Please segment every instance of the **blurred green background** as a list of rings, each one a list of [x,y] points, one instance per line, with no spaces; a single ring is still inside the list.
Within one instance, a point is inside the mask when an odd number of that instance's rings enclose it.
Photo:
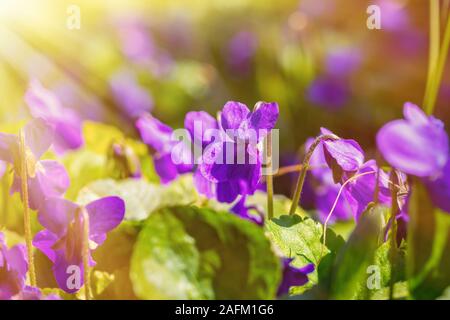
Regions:
[[[428,55],[428,1],[418,0],[277,0],[218,0],[122,1],[0,0],[0,118],[3,125],[26,118],[23,96],[30,79],[37,78],[58,94],[65,106],[77,109],[84,118],[115,124],[130,135],[135,135],[133,111],[140,104],[163,121],[175,127],[182,127],[185,113],[190,110],[206,110],[214,114],[229,100],[237,100],[252,106],[259,100],[276,101],[280,106],[281,150],[287,159],[299,149],[308,136],[316,135],[322,125],[342,136],[356,138],[373,157],[374,135],[383,123],[400,115],[403,102],[410,101],[421,105],[425,89]],[[435,115],[449,123],[450,78],[447,71]],[[369,30],[366,25],[369,4],[378,4],[381,9],[381,30]],[[70,4],[80,8],[81,28],[70,30],[66,25],[72,14]],[[121,101],[120,90],[133,85],[135,105]]]

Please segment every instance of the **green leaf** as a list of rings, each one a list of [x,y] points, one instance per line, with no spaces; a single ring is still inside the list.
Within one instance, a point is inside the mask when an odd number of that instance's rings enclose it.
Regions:
[[[93,181],[106,178],[106,167],[107,161],[106,156],[95,153],[86,149],[83,149],[69,154],[64,157],[63,163],[69,175],[71,183],[65,197],[71,200],[75,200],[80,190]]]
[[[368,294],[371,298],[376,300],[389,299],[390,288],[393,283],[394,285],[394,292],[393,299],[406,298],[408,291],[404,286],[407,285],[405,271],[405,251],[403,247],[399,248],[395,247],[395,251],[391,251],[391,242],[386,240],[376,251],[374,257],[373,265],[378,267],[379,273],[379,288],[374,287],[368,290]]]
[[[309,218],[303,218],[297,215],[284,215],[266,222],[266,226],[269,236],[276,247],[281,251],[284,256],[294,258],[293,265],[297,267],[302,267],[312,262],[316,267],[315,272],[309,275],[310,281],[309,287],[318,282],[318,272],[317,267],[323,258],[340,246],[343,242],[342,238],[335,235],[331,230],[327,229],[327,244],[329,247],[323,245],[323,226],[319,223]],[[293,293],[299,293],[297,290]]]
[[[181,177],[168,185],[161,185],[150,183],[141,179],[134,179],[118,180],[108,179],[95,181],[88,185],[80,191],[77,198],[77,202],[84,205],[100,198],[110,196],[119,196],[125,201],[126,207],[125,219],[135,221],[145,220],[152,212],[164,207],[176,205],[187,205],[196,202],[198,198],[196,191],[192,187],[192,178],[189,174]]]
[[[88,185],[80,191],[77,198],[77,202],[80,204],[85,205],[100,198],[110,196],[117,196],[123,199],[126,205],[126,210],[125,219],[138,221],[146,219],[150,213],[156,210],[160,206],[161,188],[159,185],[149,183],[144,180],[134,179],[118,180],[108,179],[95,181]]]
[[[394,284],[394,289],[393,298],[396,300],[405,300],[408,296],[409,294],[408,289],[408,285],[406,281],[402,282],[398,282]],[[371,296],[371,300],[388,300],[390,295],[390,288],[388,287],[383,287],[383,288],[374,292]]]
[[[408,240],[407,269],[409,288],[412,297],[418,299],[434,299],[440,296],[450,282],[450,215],[435,209],[429,197],[425,188],[419,181],[415,181],[410,200],[409,210],[410,220],[408,226]]]
[[[436,299],[438,300],[450,300],[450,286],[446,288],[441,296]]]
[[[389,286],[392,282],[396,283],[405,280],[405,250],[402,248],[398,248],[396,252],[395,260],[392,260],[391,253],[391,242],[385,242],[376,250],[374,260],[374,265],[376,265],[380,268],[381,274],[381,286],[385,287]]]
[[[241,219],[227,212],[217,212],[206,208],[188,207],[174,207],[158,211],[150,216],[139,236],[133,254],[131,265],[131,278],[136,295],[143,299],[270,299],[275,297],[281,274],[279,260],[272,251],[270,243],[265,237],[263,229],[252,223]]]
[[[366,285],[367,275],[367,267],[372,264],[381,234],[382,219],[384,208],[380,206],[371,205],[362,215],[355,229],[350,236],[349,240],[342,248],[337,256],[331,279],[330,296],[333,299],[348,299],[357,298],[359,294],[364,293],[367,289]]]
[[[101,280],[96,288],[104,290],[97,290],[97,299],[125,299],[129,300],[138,298],[134,294],[130,278],[130,261],[135,243],[143,223],[126,221],[121,223],[118,227],[108,234],[106,241],[93,252],[93,258],[97,263],[94,269],[97,272],[107,272],[106,282]]]

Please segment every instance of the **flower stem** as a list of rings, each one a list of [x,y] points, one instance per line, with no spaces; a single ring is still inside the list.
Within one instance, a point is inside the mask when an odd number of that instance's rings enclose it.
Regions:
[[[269,171],[267,175],[266,181],[267,189],[267,206],[268,218],[271,219],[273,218],[273,182],[272,161],[272,135],[270,131],[267,136],[267,167]]]
[[[450,44],[450,15],[448,16],[443,41],[440,50],[439,56],[433,77],[430,91],[429,102],[426,107],[427,114],[432,114],[434,110],[435,105],[439,91],[440,85],[442,79],[449,50]],[[439,16],[435,18],[439,20]]]
[[[439,58],[440,27],[439,10],[439,0],[430,0],[430,10],[429,25],[430,29],[429,44],[429,56],[427,78],[425,94],[424,99],[424,107],[429,111],[430,105],[430,96],[435,76],[436,69]]]
[[[8,190],[9,184],[9,175],[5,174],[2,180],[2,184],[3,192],[2,196],[3,198],[3,203],[2,208],[3,212],[1,224],[5,227],[8,225],[8,220],[9,204],[8,197],[9,199],[9,194]],[[8,170],[8,166],[6,171],[7,172]]]
[[[390,187],[391,193],[391,210],[390,223],[391,227],[390,240],[389,256],[391,261],[392,268],[391,269],[391,276],[389,288],[389,300],[394,300],[394,288],[396,275],[395,270],[397,259],[397,245],[396,241],[397,235],[397,221],[396,216],[399,209],[397,201],[398,188],[395,185]],[[395,173],[392,171],[390,179],[391,181],[395,181]]]
[[[332,207],[328,215],[327,216],[325,221],[323,225],[323,246],[322,248],[326,246],[326,232],[329,221],[332,216],[337,205],[341,195],[344,189],[350,182],[354,181],[360,177],[372,174],[377,174],[377,171],[370,171],[358,174],[357,174],[353,176],[344,182],[341,186],[336,197]]]
[[[83,225],[83,246],[82,250],[83,250],[82,254],[83,262],[85,286],[85,292],[86,300],[92,300],[93,296],[92,295],[92,291],[90,281],[90,275],[89,254],[90,256],[89,247],[89,216],[86,209],[84,208],[82,209]]]
[[[36,287],[36,277],[32,244],[32,240],[31,221],[29,204],[28,185],[28,170],[26,149],[24,133],[21,131],[19,135],[20,145],[20,174],[21,180],[22,198],[24,209],[24,224],[25,238],[27,251],[30,281],[30,285],[33,287]]]
[[[322,135],[317,137],[312,144],[308,150],[305,156],[297,182],[296,187],[293,198],[289,213],[291,215],[295,214],[296,209],[299,203],[304,183],[308,169],[310,160],[313,153],[316,148],[322,141],[327,140],[337,140],[338,138],[333,135]]]

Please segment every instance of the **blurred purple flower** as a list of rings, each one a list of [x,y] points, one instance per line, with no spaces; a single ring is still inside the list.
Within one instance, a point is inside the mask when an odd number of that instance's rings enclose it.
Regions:
[[[314,0],[301,0],[299,6],[299,10],[304,13],[314,18],[318,18],[326,15],[334,13],[336,9],[336,2],[333,0],[324,0],[320,1]]]
[[[112,94],[117,104],[128,117],[134,119],[147,112],[149,112],[153,109],[154,103],[152,98],[148,91],[139,85],[133,74],[125,71],[115,73],[110,81],[110,83]]]
[[[327,55],[325,63],[326,73],[334,77],[346,77],[351,74],[358,69],[361,64],[362,58],[362,53],[358,48],[354,47],[344,47],[340,48],[337,48],[329,52]]]
[[[194,166],[193,164],[192,153],[188,145],[172,140],[172,136],[173,130],[168,126],[164,124],[149,114],[144,114],[136,121],[136,126],[140,133],[142,141],[155,150],[155,153],[153,157],[155,168],[163,183],[167,183],[175,179],[178,175],[192,171]],[[173,160],[177,157],[176,161]]]
[[[407,11],[403,5],[396,1],[388,0],[379,0],[375,3],[381,8],[381,29],[394,32],[407,30],[410,26],[410,18]]]
[[[232,37],[228,44],[226,58],[227,56],[227,62],[231,69],[235,72],[242,74],[246,74],[250,71],[253,58],[257,50],[258,42],[256,35],[252,32],[248,31],[240,31]]]
[[[450,172],[449,139],[442,122],[432,116],[428,116],[417,106],[411,103],[405,103],[403,111],[405,119],[391,121],[382,127],[377,134],[377,144],[380,151],[389,164],[405,173],[420,177],[426,186],[433,202],[436,206],[445,211],[450,213]]]
[[[449,145],[448,136],[444,129],[443,123],[432,116],[428,116],[417,106],[411,103],[405,103],[403,111],[405,119],[392,121],[383,126],[379,131],[377,135],[377,144],[380,151],[386,160],[394,167],[406,173],[421,177],[432,177],[440,174],[447,162],[449,153]]]
[[[63,107],[57,96],[52,92],[43,87],[39,81],[32,80],[25,96],[25,100],[29,108],[32,117],[36,119],[41,119],[47,123],[52,129],[54,132],[54,139],[53,144],[56,152],[61,154],[69,150],[74,150],[79,148],[84,144],[82,133],[82,123],[81,119],[77,113],[71,109]]]
[[[93,93],[85,91],[82,86],[76,83],[65,81],[61,81],[52,86],[52,91],[67,109],[77,110],[80,118],[84,120],[88,119],[96,122],[100,122],[104,120],[108,111],[106,107],[103,104],[100,97]]]
[[[14,300],[62,300],[60,297],[54,294],[44,295],[39,288],[32,287],[28,286],[26,286],[19,294],[13,297]]]
[[[277,293],[277,297],[281,297],[285,295],[289,294],[290,287],[297,286],[302,286],[306,284],[309,280],[307,275],[314,272],[315,268],[313,264],[309,264],[302,268],[298,268],[291,266],[293,259],[289,258],[282,258],[282,264],[283,270],[282,281],[278,289]]]
[[[322,77],[314,80],[309,87],[307,93],[307,98],[311,103],[329,110],[338,110],[345,106],[349,99],[349,91],[346,85],[343,80],[339,79],[335,79],[330,77]]]
[[[9,249],[7,248],[4,234],[0,232],[0,300],[7,300],[20,293],[25,286],[26,274],[28,270],[28,264],[26,258],[26,250],[24,245],[17,245]]]
[[[92,202],[83,208],[72,202],[59,198],[52,198],[47,200],[44,205],[39,211],[38,220],[45,229],[39,232],[35,237],[32,244],[41,251],[50,259],[53,264],[53,271],[57,282],[60,288],[69,293],[77,292],[80,288],[69,288],[67,281],[70,275],[68,268],[72,266],[76,266],[80,272],[80,284],[84,284],[83,247],[84,220],[82,210],[86,210],[89,218],[89,265],[94,267],[95,263],[91,256],[92,251],[94,250],[106,240],[106,234],[118,226],[124,217],[125,211],[125,204],[123,200],[117,197],[107,197]]]
[[[151,36],[147,30],[142,18],[135,16],[128,16],[119,20],[117,24],[117,29],[122,51],[131,61],[140,63],[155,55],[156,51],[156,47]]]
[[[121,19],[117,25],[119,39],[121,46],[121,48],[126,57],[135,63],[148,68],[153,74],[155,76],[159,77],[168,74],[173,65],[173,59],[168,53],[162,50],[156,44],[144,21],[144,18],[136,16],[130,16]]]
[[[450,156],[449,159],[439,175],[436,177],[425,179],[425,184],[427,187],[429,195],[435,205],[446,212],[450,214]]]
[[[63,195],[68,188],[70,183],[68,175],[63,166],[56,161],[50,160],[39,160],[42,155],[48,150],[53,141],[54,133],[47,125],[44,120],[33,120],[26,125],[24,129],[25,149],[27,160],[27,171],[29,194],[29,207],[36,211],[46,198]],[[17,135],[0,133],[0,160],[6,161],[14,166],[14,181],[10,192],[22,192],[21,181],[21,166],[20,143]]]

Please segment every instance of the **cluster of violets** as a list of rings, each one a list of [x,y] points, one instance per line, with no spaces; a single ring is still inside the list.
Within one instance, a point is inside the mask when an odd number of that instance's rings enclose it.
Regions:
[[[381,169],[374,159],[366,159],[364,152],[356,140],[340,138],[327,129],[322,128],[319,137],[306,140],[306,153],[317,138],[320,140],[312,154],[309,165],[311,177],[314,181],[315,205],[322,221],[347,220],[352,216],[357,222],[369,204],[375,201],[380,204],[388,207],[395,204],[398,227],[397,240],[399,245],[406,235],[406,225],[408,221],[408,204],[410,185],[408,175],[419,177],[428,188],[430,197],[436,206],[446,212],[450,212],[450,168],[448,138],[442,122],[431,116],[427,116],[419,107],[407,102],[404,106],[404,120],[395,120],[382,127],[377,135],[377,145],[381,154],[392,167],[389,173]],[[243,218],[263,225],[263,216],[250,214],[249,210],[259,211],[255,207],[245,206],[245,199],[261,186],[261,157],[256,164],[217,164],[203,160],[220,155],[225,149],[226,143],[237,143],[224,133],[222,141],[211,141],[208,136],[200,141],[203,148],[211,146],[200,161],[179,165],[173,163],[171,156],[174,148],[181,146],[171,139],[172,129],[146,113],[136,123],[144,142],[155,150],[155,167],[163,182],[169,182],[182,173],[194,172],[194,183],[198,192],[209,198],[228,203],[234,203],[231,211]],[[203,130],[210,128],[230,129],[240,129],[238,139],[246,139],[245,128],[272,129],[276,122],[279,110],[275,103],[258,103],[252,113],[245,105],[238,102],[228,102],[218,115],[217,120],[203,111],[187,113],[185,120],[185,127],[194,138],[194,121],[201,121]],[[307,274],[314,270],[314,265],[308,265],[301,269],[291,266],[291,259],[283,259],[284,275],[278,294],[285,294],[291,286],[304,285],[307,281]],[[261,153],[259,147],[249,144],[247,149],[248,153]],[[175,153],[192,160],[190,150]]]
[[[356,141],[343,139],[333,140],[324,139],[316,149],[310,161],[312,178],[315,191],[315,204],[320,216],[321,220],[325,221],[330,218],[346,220],[352,214],[357,222],[362,213],[370,202],[377,201],[381,204],[388,206],[393,205],[397,210],[396,218],[399,226],[397,237],[399,244],[406,235],[406,225],[408,221],[408,205],[411,181],[407,176],[419,178],[427,189],[431,200],[435,206],[445,212],[450,213],[450,169],[448,136],[441,121],[432,116],[428,116],[417,106],[411,103],[405,103],[403,110],[404,119],[395,120],[388,123],[381,128],[376,137],[377,146],[380,153],[392,168],[390,174],[379,168],[373,159],[365,161],[363,152]],[[328,130],[322,129],[322,135],[333,135]],[[312,144],[313,139],[308,139],[307,148]],[[328,216],[333,208],[333,217]],[[341,190],[343,195],[338,197]]]
[[[229,101],[224,106],[216,119],[204,111],[190,112],[186,114],[184,124],[190,135],[191,142],[185,146],[173,139],[171,128],[149,114],[144,114],[137,120],[136,125],[141,135],[142,140],[154,150],[154,160],[155,168],[164,183],[170,182],[182,173],[193,172],[194,184],[198,192],[210,199],[215,199],[220,202],[229,203],[234,203],[230,211],[237,215],[261,226],[264,222],[264,215],[259,209],[245,204],[248,195],[252,195],[261,185],[263,155],[261,143],[266,136],[258,135],[256,139],[249,139],[250,132],[270,132],[275,126],[279,113],[279,108],[276,103],[258,102],[252,112],[244,103]],[[313,272],[315,268],[312,263],[302,268],[297,268],[291,265],[293,259],[282,258],[283,273],[282,280],[277,293],[278,296],[287,295],[291,286],[302,286],[308,282],[307,274]],[[235,150],[232,156],[237,157],[236,149],[239,143],[245,143],[245,163],[239,163],[236,158],[230,163],[225,163],[227,150]],[[199,159],[193,159],[194,155],[191,145],[196,145],[204,150]],[[222,134],[213,138],[207,134],[209,129],[219,129]],[[253,156],[256,161],[249,161]],[[253,215],[252,210],[258,213]]]
[[[198,192],[208,198],[213,198],[220,202],[227,203],[233,203],[237,199],[239,200],[231,210],[240,216],[250,219],[260,224],[264,221],[261,215],[256,216],[249,213],[250,208],[245,205],[245,198],[256,191],[261,180],[263,155],[261,151],[261,144],[264,138],[263,134],[259,135],[254,139],[250,139],[250,132],[268,132],[273,129],[278,118],[279,111],[277,103],[258,102],[252,111],[245,105],[238,102],[231,101],[226,103],[216,119],[204,111],[186,113],[184,125],[190,136],[190,143],[181,144],[172,137],[173,130],[149,114],[145,114],[138,119],[136,125],[144,142],[154,150],[154,160],[155,168],[163,183],[170,182],[180,174],[193,172],[194,184]],[[245,161],[238,161],[237,147],[244,145],[244,155]],[[199,159],[194,159],[195,153],[191,146],[200,148],[205,151],[200,154]],[[234,161],[226,162],[228,150],[233,150]],[[213,137],[207,133],[211,129],[217,129],[221,134]]]
[[[53,160],[41,160],[40,158],[52,147],[57,154],[62,154],[69,150],[77,149],[83,145],[81,120],[72,110],[64,108],[54,94],[36,81],[32,81],[25,97],[32,119],[23,129],[24,148],[19,135],[0,133],[0,159],[10,164],[14,171],[14,181],[10,193],[20,192],[25,203],[22,181],[25,175],[28,192],[28,203],[23,204],[37,211],[38,222],[45,228],[35,235],[33,245],[41,251],[51,260],[55,278],[60,288],[69,293],[77,292],[80,288],[68,287],[69,267],[78,266],[82,284],[84,283],[83,246],[84,240],[89,242],[89,265],[94,267],[95,263],[90,253],[105,241],[107,232],[111,231],[124,219],[125,207],[124,201],[117,197],[109,197],[97,200],[83,207],[64,199],[64,194],[70,183],[67,172],[61,164]],[[18,245],[10,249],[6,247],[4,235],[0,232],[0,299],[55,299],[55,296],[44,297],[39,289],[24,285],[28,268],[28,261],[23,245]],[[89,239],[84,239],[83,228],[87,216],[89,221]],[[22,172],[21,164],[25,157],[26,172]]]
[[[397,221],[401,227],[398,231],[398,241],[405,237],[411,176],[418,177],[426,187],[435,206],[446,212],[450,212],[450,174],[449,141],[442,122],[432,116],[428,116],[416,105],[407,102],[404,106],[404,119],[391,121],[380,129],[376,138],[378,150],[392,168],[389,172],[381,169],[374,159],[366,159],[364,151],[355,140],[341,138],[322,127],[319,137],[307,139],[306,152],[312,154],[308,166],[316,198],[316,208],[322,221],[354,218],[357,223],[369,204],[374,201],[382,205],[391,206],[395,203]],[[84,283],[84,259],[88,259],[89,267],[96,265],[90,253],[105,241],[107,233],[120,224],[124,217],[125,203],[118,197],[102,198],[83,207],[62,198],[69,185],[69,178],[63,166],[55,160],[40,160],[51,147],[58,154],[80,148],[83,144],[80,116],[63,107],[54,94],[46,89],[38,81],[32,81],[25,98],[33,119],[23,129],[25,152],[19,135],[0,133],[0,160],[11,165],[14,170],[14,180],[11,191],[23,194],[22,183],[25,175],[29,192],[28,203],[30,208],[37,211],[39,223],[45,228],[34,236],[33,244],[52,261],[55,278],[60,288],[72,294],[81,288],[68,288],[68,267],[77,266],[81,272],[81,283]],[[153,151],[154,166],[163,183],[169,183],[182,174],[192,173],[196,190],[207,198],[230,204],[234,214],[260,225],[264,224],[264,215],[260,209],[246,204],[246,199],[262,186],[263,142],[265,134],[257,135],[256,139],[250,139],[250,132],[269,132],[275,127],[279,114],[277,103],[258,102],[252,111],[243,103],[228,101],[216,118],[203,111],[194,111],[186,114],[184,124],[191,141],[186,146],[173,139],[174,130],[147,112],[150,104],[141,108],[135,124],[142,139]],[[8,249],[0,232],[0,299],[54,299],[54,296],[44,297],[38,289],[25,285],[28,266],[24,248],[21,244]],[[279,296],[287,294],[290,287],[304,285],[315,268],[312,264],[299,268],[292,266],[292,259],[282,258],[283,280],[278,291]],[[236,160],[226,164],[218,159],[227,159],[227,150],[235,150],[242,143],[245,147],[245,163]],[[83,241],[89,241],[89,257],[83,256]],[[83,237],[84,223],[89,223],[89,240]],[[192,146],[204,150],[196,160]],[[209,129],[221,132],[219,136],[207,135]],[[24,156],[26,160],[26,173],[21,170]]]

